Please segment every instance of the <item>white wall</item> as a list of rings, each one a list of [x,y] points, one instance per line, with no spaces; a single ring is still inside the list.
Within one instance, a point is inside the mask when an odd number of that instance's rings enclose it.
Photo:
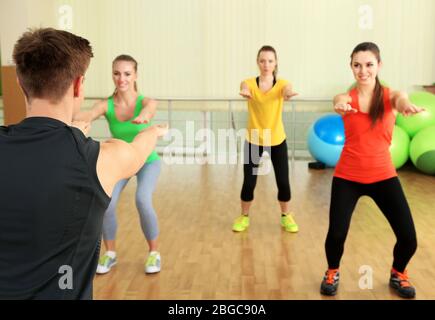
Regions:
[[[23,32],[25,32],[28,28],[56,26],[57,16],[57,7],[54,0],[0,0],[0,44],[2,65],[8,65],[12,64],[12,54],[14,45]]]
[[[106,96],[112,92],[111,71],[111,61],[117,54],[126,53],[133,55],[139,62],[139,85],[144,94],[156,97],[236,97],[240,80],[257,74],[255,61],[257,50],[264,44],[270,44],[278,50],[280,76],[292,81],[296,90],[304,97],[328,97],[347,88],[353,81],[349,67],[349,54],[357,43],[364,41],[374,41],[380,46],[384,65],[381,76],[392,88],[414,91],[416,85],[435,82],[435,1],[431,0],[122,0],[0,0],[0,10],[2,62],[8,61],[13,43],[23,30],[23,25],[30,26],[41,25],[58,27],[59,20],[65,21],[65,15],[58,12],[60,6],[69,5],[72,10],[72,32],[88,38],[93,45],[95,57],[86,77],[86,91],[88,96]],[[373,10],[373,29],[362,29],[361,25],[368,13],[358,12],[364,4]]]
[[[27,14],[25,5],[25,1],[4,0],[0,0],[0,39],[1,43],[0,47],[1,51],[1,57],[2,65],[8,65],[12,64],[12,57],[13,45],[16,40],[19,36],[25,30],[27,22]]]

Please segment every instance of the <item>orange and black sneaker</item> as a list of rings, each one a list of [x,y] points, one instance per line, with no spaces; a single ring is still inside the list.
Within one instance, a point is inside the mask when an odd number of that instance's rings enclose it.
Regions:
[[[321,284],[320,291],[321,294],[330,296],[334,296],[337,292],[338,287],[339,283],[339,269],[328,269],[325,273],[325,275]]]
[[[410,284],[406,269],[403,273],[399,272],[393,268],[392,267],[391,274],[391,275],[389,283],[390,287],[394,289],[400,297],[405,298],[414,298],[416,294],[415,289],[411,284]]]

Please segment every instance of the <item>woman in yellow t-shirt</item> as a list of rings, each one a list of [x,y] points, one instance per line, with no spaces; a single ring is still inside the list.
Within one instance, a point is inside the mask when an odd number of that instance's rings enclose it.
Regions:
[[[233,231],[240,232],[246,230],[249,225],[249,210],[253,200],[260,159],[264,150],[269,153],[274,168],[276,181],[278,189],[278,199],[281,209],[281,224],[287,232],[298,232],[298,227],[290,212],[289,204],[291,196],[289,177],[288,154],[284,126],[282,121],[283,101],[288,100],[295,95],[289,82],[285,80],[276,78],[277,68],[277,55],[275,49],[270,46],[262,46],[257,55],[257,63],[260,73],[258,77],[242,81],[240,89],[240,95],[247,99],[249,115],[246,141],[244,145],[244,180],[241,195],[241,206],[242,214],[234,221]]]

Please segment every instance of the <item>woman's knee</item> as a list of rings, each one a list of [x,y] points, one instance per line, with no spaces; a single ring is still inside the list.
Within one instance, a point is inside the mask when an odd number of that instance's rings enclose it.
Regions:
[[[405,246],[411,250],[416,250],[417,246],[417,238],[415,234],[410,234],[412,233],[408,234],[400,235],[397,239],[398,244]]]
[[[327,236],[326,243],[326,244],[337,245],[343,244],[345,242],[347,235],[347,233],[346,232],[338,231],[329,231]]]
[[[152,208],[152,198],[150,197],[136,197],[136,204],[137,208],[141,211],[142,210],[147,212],[151,210],[149,209]]]

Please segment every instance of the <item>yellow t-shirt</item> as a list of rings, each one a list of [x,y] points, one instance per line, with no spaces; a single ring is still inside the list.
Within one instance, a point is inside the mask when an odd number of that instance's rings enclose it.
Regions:
[[[284,127],[282,120],[283,104],[284,99],[282,93],[284,88],[289,82],[281,79],[277,79],[275,85],[268,91],[264,93],[260,90],[256,82],[256,78],[251,78],[244,81],[248,86],[251,93],[251,97],[248,101],[248,108],[249,114],[247,132],[247,140],[252,144],[264,146],[275,146],[281,144],[286,138]]]

